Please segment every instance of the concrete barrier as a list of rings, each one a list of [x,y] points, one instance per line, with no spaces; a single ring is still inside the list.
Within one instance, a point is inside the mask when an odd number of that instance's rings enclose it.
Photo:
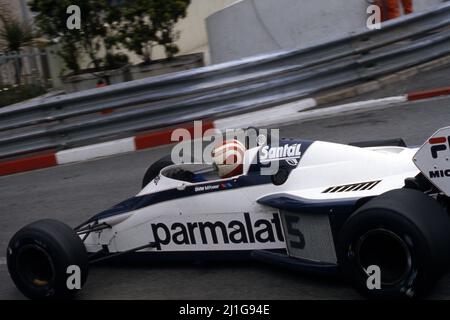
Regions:
[[[266,53],[283,49],[302,48],[322,43],[352,34],[365,28],[367,17],[366,10],[369,3],[365,0],[248,0],[242,0],[210,16],[206,20],[211,58],[211,63],[219,63],[238,59],[262,53]],[[443,2],[443,0],[414,0],[415,11],[421,11]]]

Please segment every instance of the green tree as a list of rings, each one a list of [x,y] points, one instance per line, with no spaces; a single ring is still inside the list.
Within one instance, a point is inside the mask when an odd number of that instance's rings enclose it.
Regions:
[[[116,32],[118,41],[126,48],[142,57],[145,63],[149,63],[152,58],[152,54],[154,47],[159,45],[164,47],[167,57],[171,59],[179,50],[175,43],[179,36],[178,32],[175,31],[175,25],[180,19],[185,17],[190,0],[125,0],[120,8],[120,24],[118,24]]]
[[[122,54],[113,54],[113,49],[121,46],[140,55],[146,63],[151,61],[153,48],[159,45],[165,48],[166,55],[170,58],[178,52],[178,47],[174,44],[180,35],[175,30],[175,25],[179,19],[184,18],[191,0],[29,0],[30,9],[37,14],[35,18],[37,25],[47,37],[59,43],[60,47],[59,53],[68,68],[76,72],[80,71],[80,57],[82,53],[86,52],[90,58],[90,62],[97,70],[104,66],[111,67],[126,63],[127,57]],[[81,30],[69,30],[66,25],[67,20],[69,16],[66,12],[69,5],[79,5],[81,12]]]
[[[12,54],[10,53],[20,54],[24,48],[33,44],[33,40],[36,38],[31,25],[21,21],[16,17],[14,17],[3,1],[0,5],[0,50],[6,53]],[[15,61],[15,78],[16,84],[20,84],[21,80],[22,66],[22,60],[19,56]]]
[[[85,51],[88,55],[91,63],[98,70],[101,66],[105,56],[99,56],[100,49],[105,48],[108,50],[115,44],[112,37],[107,44],[105,41],[109,31],[108,25],[114,17],[108,0],[29,0],[30,9],[37,14],[35,18],[36,23],[45,35],[54,41],[60,44],[59,54],[62,58],[68,68],[76,72],[80,71],[80,55]],[[67,28],[67,20],[69,16],[66,9],[71,5],[76,5],[80,7],[81,15],[81,30]]]

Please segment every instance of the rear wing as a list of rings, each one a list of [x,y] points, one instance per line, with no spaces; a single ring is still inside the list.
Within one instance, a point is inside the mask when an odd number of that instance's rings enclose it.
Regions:
[[[448,196],[450,196],[450,127],[444,127],[446,128],[439,129],[432,137],[428,139],[415,155],[413,159],[414,162],[417,167],[428,180],[440,190]]]

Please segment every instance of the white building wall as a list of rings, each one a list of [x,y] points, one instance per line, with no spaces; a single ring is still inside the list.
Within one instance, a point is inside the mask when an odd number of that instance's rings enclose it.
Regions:
[[[231,4],[236,2],[236,0],[192,0],[187,12],[186,18],[181,20],[177,23],[176,30],[180,32],[180,38],[176,43],[180,50],[180,54],[198,53],[201,52],[205,54],[205,64],[209,63],[208,39],[205,21],[207,17],[216,12],[227,7]],[[164,49],[161,47],[156,47],[153,55],[153,59],[160,59],[165,58]],[[135,63],[140,61],[138,56],[131,54],[131,61]]]

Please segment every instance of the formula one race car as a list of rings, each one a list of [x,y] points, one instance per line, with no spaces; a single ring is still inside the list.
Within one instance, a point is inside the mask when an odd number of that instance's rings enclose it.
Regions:
[[[217,152],[243,161],[221,173],[216,163],[173,163],[170,157],[164,157],[149,168],[144,178],[144,189],[134,197],[98,214],[74,229],[54,220],[40,220],[19,230],[10,241],[7,254],[9,272],[18,289],[29,298],[69,298],[81,288],[87,279],[89,265],[101,261],[130,257],[161,259],[253,258],[306,272],[327,274],[340,273],[346,276],[360,292],[371,297],[415,297],[425,293],[448,269],[450,260],[450,222],[448,209],[450,190],[450,126],[440,130],[419,149],[379,142],[370,142],[351,145],[293,139],[266,139],[254,148],[235,142],[232,153],[222,149]],[[261,174],[263,169],[277,163],[277,170],[271,174]],[[72,277],[78,273],[79,279]]]

